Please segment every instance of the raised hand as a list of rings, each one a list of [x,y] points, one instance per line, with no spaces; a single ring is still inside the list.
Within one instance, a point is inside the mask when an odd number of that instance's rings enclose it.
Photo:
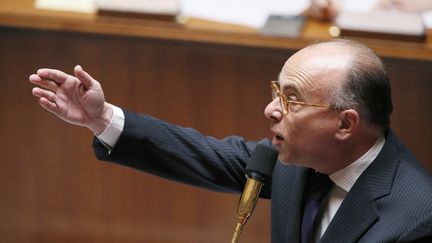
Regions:
[[[36,74],[31,74],[28,81],[40,87],[34,87],[32,91],[33,95],[39,98],[39,103],[42,107],[58,116],[65,121],[74,124],[87,127],[96,134],[101,133],[110,122],[112,115],[112,109],[110,105],[106,103],[103,91],[99,82],[94,79],[78,65],[74,69],[75,76],[69,75],[59,70],[51,69],[39,69]]]

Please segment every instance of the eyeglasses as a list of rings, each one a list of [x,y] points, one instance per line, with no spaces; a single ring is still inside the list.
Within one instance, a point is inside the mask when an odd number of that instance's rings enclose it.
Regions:
[[[280,86],[278,81],[270,81],[270,83],[272,94],[272,98],[273,100],[277,98],[279,98],[279,102],[281,107],[281,109],[284,115],[287,115],[292,107],[295,105],[302,106],[312,106],[317,107],[330,108],[330,106],[321,104],[310,103],[298,101],[289,100],[280,90]]]

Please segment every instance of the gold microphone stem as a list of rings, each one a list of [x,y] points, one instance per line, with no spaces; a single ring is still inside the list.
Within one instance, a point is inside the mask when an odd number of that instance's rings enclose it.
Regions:
[[[246,183],[245,188],[241,197],[238,208],[237,217],[238,221],[236,225],[233,237],[231,243],[235,243],[238,242],[241,233],[244,226],[251,215],[255,207],[258,200],[259,194],[263,183],[255,179],[249,178]]]
[[[232,239],[231,242],[232,243],[237,243],[240,237],[241,231],[242,233],[243,225],[243,224],[239,222],[238,222],[235,228],[234,234]]]

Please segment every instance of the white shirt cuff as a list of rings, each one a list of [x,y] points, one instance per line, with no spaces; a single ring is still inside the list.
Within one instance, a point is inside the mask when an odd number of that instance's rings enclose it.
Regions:
[[[118,140],[123,130],[124,126],[124,122],[125,118],[123,110],[120,108],[111,104],[110,104],[113,109],[113,116],[110,123],[97,137],[102,143],[110,149],[114,148],[114,147]]]

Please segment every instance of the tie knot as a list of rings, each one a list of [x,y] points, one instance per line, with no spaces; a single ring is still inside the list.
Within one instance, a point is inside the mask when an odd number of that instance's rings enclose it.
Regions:
[[[329,178],[329,176],[318,172],[314,172],[311,177],[309,191],[310,189],[310,198],[319,202],[321,202],[325,196],[329,191],[333,185],[333,181]]]

